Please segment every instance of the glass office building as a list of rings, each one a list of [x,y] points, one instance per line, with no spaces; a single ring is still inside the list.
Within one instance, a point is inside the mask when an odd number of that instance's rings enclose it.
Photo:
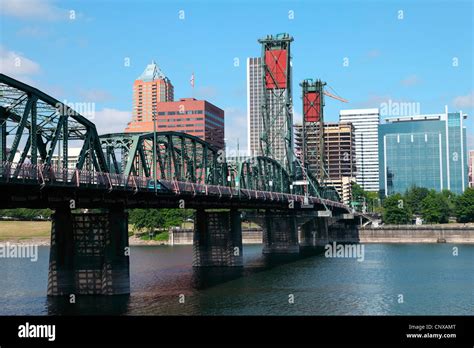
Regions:
[[[409,117],[403,117],[387,119],[385,124],[379,125],[379,185],[381,194],[386,196],[395,193],[403,193],[412,186],[424,187],[439,191],[446,189],[459,194],[468,186],[468,166],[466,132],[463,121],[467,116],[461,112],[449,113],[446,107],[446,113],[434,115],[420,115]]]

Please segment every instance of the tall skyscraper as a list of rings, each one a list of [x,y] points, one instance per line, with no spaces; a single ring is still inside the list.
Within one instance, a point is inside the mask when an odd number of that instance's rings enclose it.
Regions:
[[[255,58],[247,58],[247,124],[248,148],[249,156],[254,156],[261,155],[260,144],[260,136],[263,130],[263,118],[260,117],[260,111],[262,99],[262,92],[263,92],[261,57],[257,57]]]
[[[132,122],[143,122],[152,121],[153,110],[159,102],[166,102],[174,100],[174,88],[169,79],[165,76],[156,63],[153,60],[152,63],[147,65],[144,71],[135,81],[133,87],[133,109]]]
[[[473,171],[474,161],[474,150],[470,150],[469,153],[469,187],[474,187],[474,175]]]
[[[378,145],[378,128],[380,120],[379,111],[376,107],[370,109],[362,109],[340,110],[339,121],[342,123],[350,123],[354,126],[355,144],[356,167],[357,169],[356,182],[362,186],[365,191],[379,191],[379,168]]]
[[[412,186],[424,187],[439,191],[447,189],[460,195],[468,185],[468,164],[466,134],[466,129],[463,125],[463,120],[468,116],[460,112],[448,113],[447,106],[444,114],[422,115],[386,119],[386,123],[380,125],[379,130],[380,192],[384,195],[390,195],[394,193],[403,193]]]
[[[251,58],[247,58],[247,120],[248,152],[249,156],[259,156],[263,154],[260,147],[260,138],[264,130],[263,123],[263,118],[261,115],[263,99],[263,70],[260,57]],[[283,163],[286,155],[285,152],[285,143],[282,136],[275,139],[272,145],[273,152],[277,160]],[[273,127],[276,132],[284,133],[285,121],[283,114],[282,117],[277,118]],[[273,99],[270,95],[270,104],[274,98]]]
[[[325,170],[328,176],[325,180],[325,183],[336,188],[344,203],[349,204],[351,199],[351,182],[355,180],[356,168],[354,126],[350,123],[324,123]],[[317,177],[319,156],[318,145],[318,128],[312,128],[313,132],[306,135],[307,158],[309,170]],[[295,145],[295,152],[299,157],[302,152],[302,124],[294,125]]]
[[[196,136],[212,144],[221,150],[224,146],[224,111],[216,106],[205,100],[199,100],[192,98],[183,98],[178,101],[162,102],[156,104],[156,128],[157,132],[170,131],[181,132]],[[147,121],[131,121],[124,132],[153,132],[154,128],[153,120]]]

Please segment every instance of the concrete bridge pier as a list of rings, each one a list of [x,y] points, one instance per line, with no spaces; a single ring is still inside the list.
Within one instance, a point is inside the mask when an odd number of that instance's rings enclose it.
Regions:
[[[318,217],[310,220],[304,224],[300,228],[300,247],[301,251],[308,251],[319,250],[323,247],[329,242],[328,233],[328,218],[324,217]]]
[[[262,227],[263,231],[263,254],[292,254],[299,253],[297,218],[296,213],[292,212],[287,212],[266,210],[264,214],[260,214],[249,219]]]
[[[358,222],[351,214],[344,214],[344,215],[333,217],[328,220],[328,242],[330,243],[334,242],[345,243],[359,243]]]
[[[48,295],[52,296],[71,295],[83,295],[87,294],[96,295],[130,294],[129,256],[128,243],[128,217],[123,207],[112,207],[105,213],[72,213],[68,207],[57,208],[52,218],[52,227],[48,283]]]
[[[203,209],[197,209],[195,214],[193,248],[193,267],[236,267],[243,266],[242,243],[241,216],[239,211],[235,209],[225,212],[208,212]]]

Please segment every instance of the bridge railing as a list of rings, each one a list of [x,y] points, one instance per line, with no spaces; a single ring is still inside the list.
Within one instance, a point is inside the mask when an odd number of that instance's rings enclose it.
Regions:
[[[104,173],[85,169],[65,168],[55,165],[35,164],[37,165],[27,164],[21,164],[4,161],[0,163],[0,180],[4,182],[15,183],[27,183],[45,185],[52,184],[57,185],[78,186],[93,186],[104,187],[109,189],[118,188],[126,188],[138,190],[147,188],[147,182],[149,178],[138,176],[126,176],[119,174]]]
[[[154,191],[155,187],[152,178],[140,176],[126,176],[122,174],[95,172],[85,169],[81,170],[73,168],[66,169],[55,165],[49,165],[39,164],[35,165],[6,162],[0,162],[0,181],[10,183],[38,184],[42,187],[47,186],[58,186],[100,188],[111,190],[149,191]],[[296,194],[256,190],[216,185],[200,184],[175,180],[159,180],[156,185],[159,192],[171,192],[177,195],[204,196],[219,198],[235,198],[249,200],[288,202],[295,202],[313,204],[322,204],[344,207],[341,203],[315,197],[307,197],[307,203],[304,196]]]

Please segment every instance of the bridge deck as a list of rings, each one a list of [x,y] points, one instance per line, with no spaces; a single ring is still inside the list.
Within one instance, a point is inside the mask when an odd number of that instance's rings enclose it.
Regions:
[[[313,205],[315,209],[322,209],[325,205],[331,210],[335,209],[347,213],[350,209],[342,203],[323,199],[316,197],[308,197],[306,203],[303,195],[235,188],[226,186],[199,184],[174,180],[157,180],[157,188],[155,193],[152,178],[140,176],[125,176],[121,174],[116,174],[74,169],[64,169],[53,166],[35,165],[19,165],[15,163],[3,162],[0,166],[0,186],[3,192],[10,194],[0,196],[0,206],[7,207],[26,205],[39,206],[53,206],[62,196],[65,201],[69,197],[78,197],[78,206],[96,206],[91,202],[100,197],[102,202],[107,201],[114,198],[128,206],[139,206],[139,202],[144,206],[152,206],[156,205],[178,207],[177,203],[182,198],[187,206],[205,206],[211,208],[234,206],[261,208],[270,207],[282,209],[290,209],[290,203],[294,203],[294,209],[304,209],[304,204]]]

